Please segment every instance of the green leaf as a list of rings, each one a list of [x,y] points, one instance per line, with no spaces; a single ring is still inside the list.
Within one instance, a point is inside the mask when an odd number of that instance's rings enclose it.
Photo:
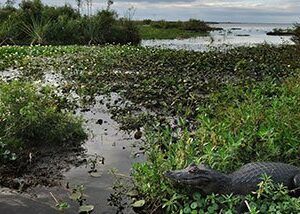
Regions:
[[[185,213],[183,214],[187,214],[191,213],[191,208],[189,207],[185,207],[183,211]]]
[[[199,192],[195,192],[193,195],[193,199],[196,200],[202,199],[201,198],[201,194]]]
[[[133,190],[128,192],[127,193],[126,195],[131,197],[135,197],[138,196],[139,193],[137,192],[139,191]]]
[[[92,205],[83,205],[79,207],[79,211],[80,213],[83,212],[87,212],[88,213],[94,210],[94,206]]]
[[[91,177],[97,178],[101,177],[101,173],[97,172],[92,172],[90,173],[89,173]]]
[[[72,193],[70,197],[71,200],[75,201],[79,200],[82,196],[82,194],[78,191],[73,193]]]
[[[143,207],[145,204],[145,200],[137,200],[139,201],[135,201],[131,206],[136,208]]]
[[[190,206],[192,209],[196,209],[198,207],[198,203],[197,202],[193,202]]]
[[[62,211],[66,209],[70,208],[70,206],[67,202],[63,202],[56,205],[56,207],[61,211]]]

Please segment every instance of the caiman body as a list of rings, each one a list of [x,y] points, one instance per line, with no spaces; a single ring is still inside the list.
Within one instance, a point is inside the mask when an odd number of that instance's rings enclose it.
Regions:
[[[197,166],[193,164],[183,170],[167,171],[164,175],[171,180],[182,185],[186,185],[201,192],[206,195],[214,193],[217,194],[227,194],[246,195],[258,189],[258,184],[262,181],[262,177],[264,174],[270,176],[274,183],[283,184],[290,190],[295,190],[300,188],[300,168],[292,165],[282,163],[270,162],[256,162],[254,163],[250,163],[245,165],[238,170],[230,174],[225,174],[214,170],[201,164]]]

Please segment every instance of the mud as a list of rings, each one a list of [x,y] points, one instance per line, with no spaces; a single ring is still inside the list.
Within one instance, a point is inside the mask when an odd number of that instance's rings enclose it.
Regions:
[[[60,182],[63,178],[63,171],[67,171],[71,166],[76,165],[80,165],[87,161],[84,157],[84,148],[69,148],[54,147],[50,148],[32,148],[31,150],[23,151],[19,158],[15,161],[0,165],[0,184],[4,187],[15,189],[19,191],[26,191],[26,189],[30,187],[34,187],[39,185],[48,186],[55,186],[60,185]]]

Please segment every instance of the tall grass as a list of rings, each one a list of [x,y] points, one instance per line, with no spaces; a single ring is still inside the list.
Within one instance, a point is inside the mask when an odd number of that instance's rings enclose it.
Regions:
[[[30,39],[31,40],[30,45],[32,45],[37,44],[42,45],[47,43],[46,38],[46,34],[48,29],[50,25],[51,20],[46,20],[42,19],[40,20],[32,16],[31,19],[31,23],[22,22],[24,23],[22,23],[23,29],[23,30]]]

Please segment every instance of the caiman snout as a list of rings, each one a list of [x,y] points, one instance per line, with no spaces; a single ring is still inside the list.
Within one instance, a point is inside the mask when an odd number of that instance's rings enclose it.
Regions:
[[[167,171],[163,174],[165,177],[170,178],[172,175],[173,174],[172,171],[169,170]]]

